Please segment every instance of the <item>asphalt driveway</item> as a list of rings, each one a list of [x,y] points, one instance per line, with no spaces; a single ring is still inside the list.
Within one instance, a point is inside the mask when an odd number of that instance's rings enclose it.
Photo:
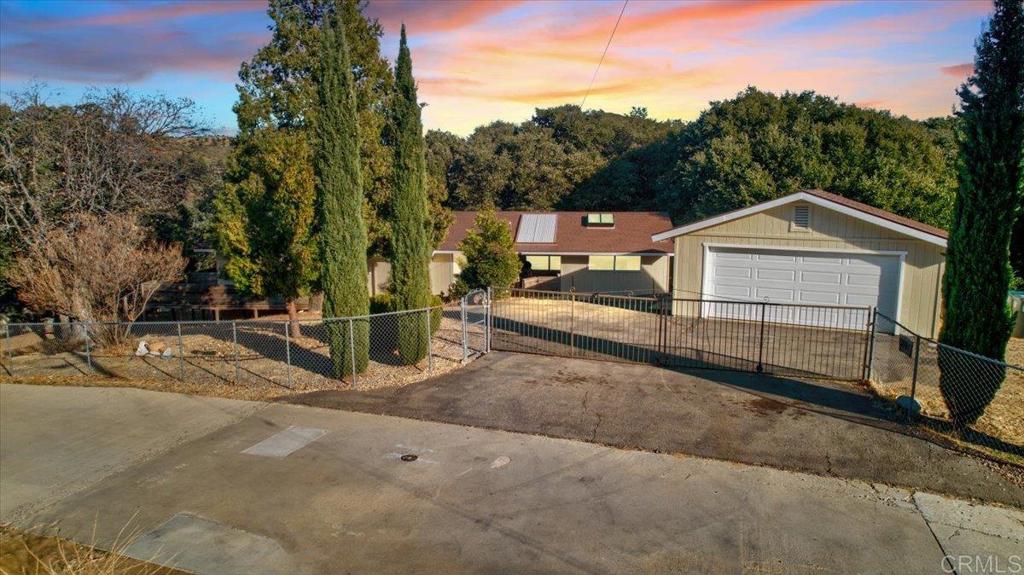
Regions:
[[[295,403],[582,440],[605,445],[663,453],[679,453],[914,488],[1024,507],[1024,493],[1018,468],[1003,468],[911,435],[894,414],[856,385],[782,378],[747,373],[712,371],[682,373],[649,366],[494,352],[460,370],[406,387],[362,392],[326,390],[288,399]]]

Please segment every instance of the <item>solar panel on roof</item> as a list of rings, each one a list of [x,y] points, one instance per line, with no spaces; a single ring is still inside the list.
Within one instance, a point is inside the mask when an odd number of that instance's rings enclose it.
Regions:
[[[557,216],[554,214],[523,214],[520,219],[516,240],[517,243],[554,243],[557,224]]]

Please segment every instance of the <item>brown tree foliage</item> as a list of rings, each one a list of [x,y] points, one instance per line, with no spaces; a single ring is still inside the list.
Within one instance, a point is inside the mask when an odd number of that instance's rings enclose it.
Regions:
[[[48,230],[17,257],[8,272],[8,280],[17,289],[18,297],[33,310],[52,312],[81,322],[117,322],[128,324],[135,321],[143,312],[149,299],[162,283],[175,281],[181,278],[186,263],[179,246],[159,244],[150,240],[147,232],[133,214],[116,214],[100,217],[90,214],[79,214],[72,217],[72,225]],[[120,340],[125,333],[115,328],[90,330],[106,343]]]

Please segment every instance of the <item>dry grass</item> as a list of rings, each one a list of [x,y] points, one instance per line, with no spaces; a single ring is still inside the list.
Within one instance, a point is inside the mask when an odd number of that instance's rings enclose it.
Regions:
[[[254,401],[271,401],[277,398],[311,391],[305,388],[288,389],[284,388],[250,387],[226,384],[208,383],[196,383],[167,379],[134,379],[86,374],[71,375],[65,374],[52,374],[50,375],[0,376],[0,382],[14,384],[58,386],[135,388],[156,391],[180,393],[194,395]]]
[[[8,525],[0,525],[0,574],[7,575],[184,575],[184,572],[161,565],[153,558],[148,561],[139,561],[122,554],[133,541],[133,533],[126,536],[123,530],[108,552],[98,548],[93,544],[79,544],[53,535],[36,533],[20,530]]]
[[[1008,370],[1005,379],[993,400],[986,409],[984,415],[971,427],[975,430],[1005,443],[1024,447],[1024,372],[1017,370]],[[913,363],[909,358],[893,350],[891,344],[879,348],[878,378],[885,381],[870,381],[871,388],[881,397],[893,400],[902,395],[910,395]],[[918,382],[915,392],[915,398],[920,404],[924,416],[944,421],[949,420],[949,413],[938,385],[940,376],[935,349],[922,345]],[[1007,348],[1006,362],[1015,365],[1024,365],[1024,339],[1011,338]],[[1018,464],[1024,463],[1024,459],[1006,452],[982,449],[1003,459],[1009,459]]]

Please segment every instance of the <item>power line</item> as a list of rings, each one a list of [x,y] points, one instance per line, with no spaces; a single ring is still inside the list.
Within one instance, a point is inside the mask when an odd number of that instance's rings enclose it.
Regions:
[[[624,0],[622,7],[612,31],[596,68],[580,105],[581,111],[592,88],[604,59],[606,55],[616,31],[620,23],[629,0]]]

